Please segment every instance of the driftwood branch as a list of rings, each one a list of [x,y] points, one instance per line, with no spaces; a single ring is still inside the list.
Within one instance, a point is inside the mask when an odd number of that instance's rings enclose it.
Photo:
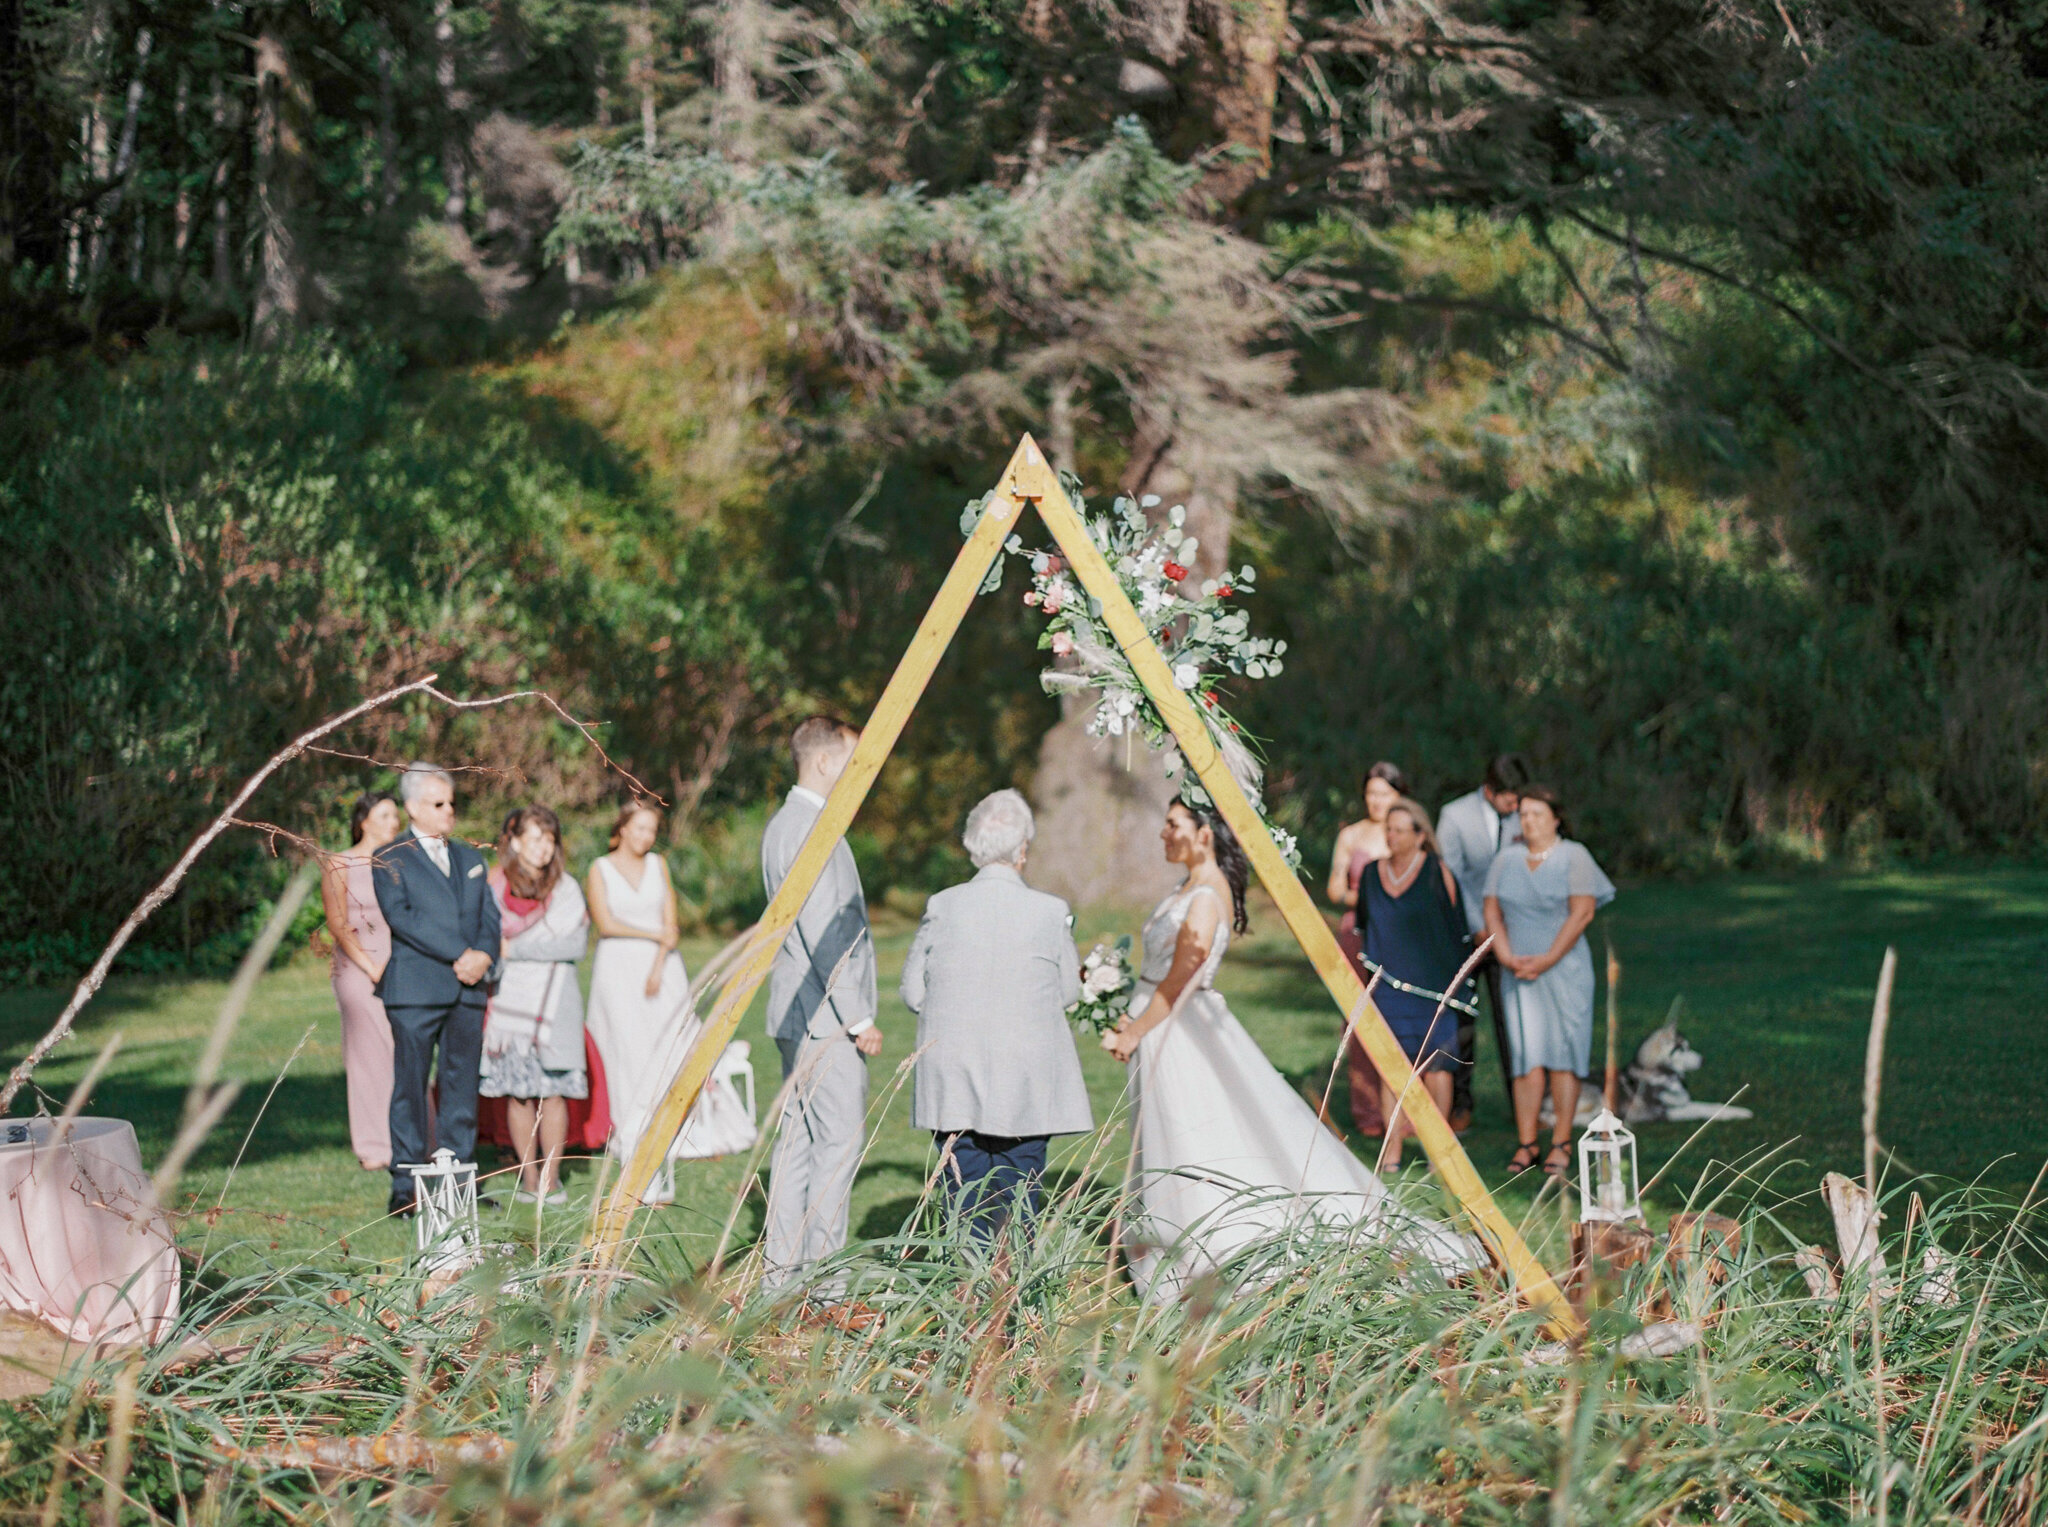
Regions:
[[[276,772],[311,749],[313,744],[366,715],[409,694],[423,693],[458,711],[489,708],[528,698],[541,700],[588,739],[604,763],[650,797],[655,795],[609,757],[586,724],[569,715],[557,701],[543,691],[529,690],[472,700],[458,700],[432,687],[437,676],[432,674],[368,698],[300,735],[251,775],[219,814],[190,843],[166,875],[125,918],[77,987],[53,1026],[12,1070],[0,1090],[0,1115],[4,1115],[37,1066],[70,1034],[79,1014],[104,983],[116,959],[145,922],[170,899],[198,859],[217,838],[235,823],[243,807]]]

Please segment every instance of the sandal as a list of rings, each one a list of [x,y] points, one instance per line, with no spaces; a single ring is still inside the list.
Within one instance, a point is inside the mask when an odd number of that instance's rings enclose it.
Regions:
[[[1553,1143],[1546,1154],[1543,1165],[1545,1175],[1562,1182],[1571,1164],[1571,1150],[1569,1145],[1564,1143]],[[1563,1158],[1556,1161],[1552,1158]]]
[[[1521,1142],[1508,1164],[1508,1172],[1518,1175],[1536,1167],[1538,1163],[1538,1145],[1535,1140]]]

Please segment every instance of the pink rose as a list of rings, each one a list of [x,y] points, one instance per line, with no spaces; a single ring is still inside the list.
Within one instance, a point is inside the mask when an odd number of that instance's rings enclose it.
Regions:
[[[1035,606],[1039,605],[1041,597],[1036,591],[1026,592],[1023,596],[1023,602],[1028,606]]]
[[[1044,612],[1048,615],[1056,614],[1061,607],[1062,602],[1060,589],[1056,587],[1047,590],[1042,601]]]
[[[1051,638],[1051,649],[1056,657],[1064,657],[1070,654],[1074,648],[1074,644],[1068,633],[1061,631],[1053,634]]]

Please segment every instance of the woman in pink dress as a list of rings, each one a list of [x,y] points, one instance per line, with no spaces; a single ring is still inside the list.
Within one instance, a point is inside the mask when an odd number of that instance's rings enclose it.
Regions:
[[[1363,962],[1363,944],[1356,927],[1360,880],[1367,867],[1389,855],[1384,826],[1389,809],[1406,796],[1408,788],[1404,772],[1395,763],[1380,761],[1371,766],[1361,782],[1364,816],[1340,829],[1334,846],[1332,864],[1326,890],[1330,900],[1343,909],[1338,930],[1339,945],[1354,965],[1362,981],[1371,981]],[[1380,1103],[1380,1080],[1376,1069],[1356,1038],[1347,1034],[1344,1042],[1354,1129],[1371,1138],[1384,1134],[1385,1124]]]
[[[373,856],[393,841],[405,825],[397,802],[388,794],[373,791],[358,800],[351,817],[352,846],[346,852],[324,859],[321,891],[328,930],[333,943],[332,984],[340,1011],[351,1141],[362,1168],[382,1171],[390,1167],[389,1110],[393,1079],[393,1039],[384,1007],[374,990],[391,952],[391,933],[380,911],[373,885]]]

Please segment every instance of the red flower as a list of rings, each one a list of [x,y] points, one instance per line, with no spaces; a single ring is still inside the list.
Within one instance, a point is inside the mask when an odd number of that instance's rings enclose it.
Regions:
[[[1188,569],[1174,561],[1167,561],[1164,565],[1163,572],[1168,579],[1176,582],[1185,579],[1188,575]]]
[[[1227,583],[1218,588],[1215,592],[1217,598],[1229,598],[1235,590]]]
[[[1202,702],[1211,707],[1215,706],[1217,702],[1213,692],[1203,692],[1201,695]]]

